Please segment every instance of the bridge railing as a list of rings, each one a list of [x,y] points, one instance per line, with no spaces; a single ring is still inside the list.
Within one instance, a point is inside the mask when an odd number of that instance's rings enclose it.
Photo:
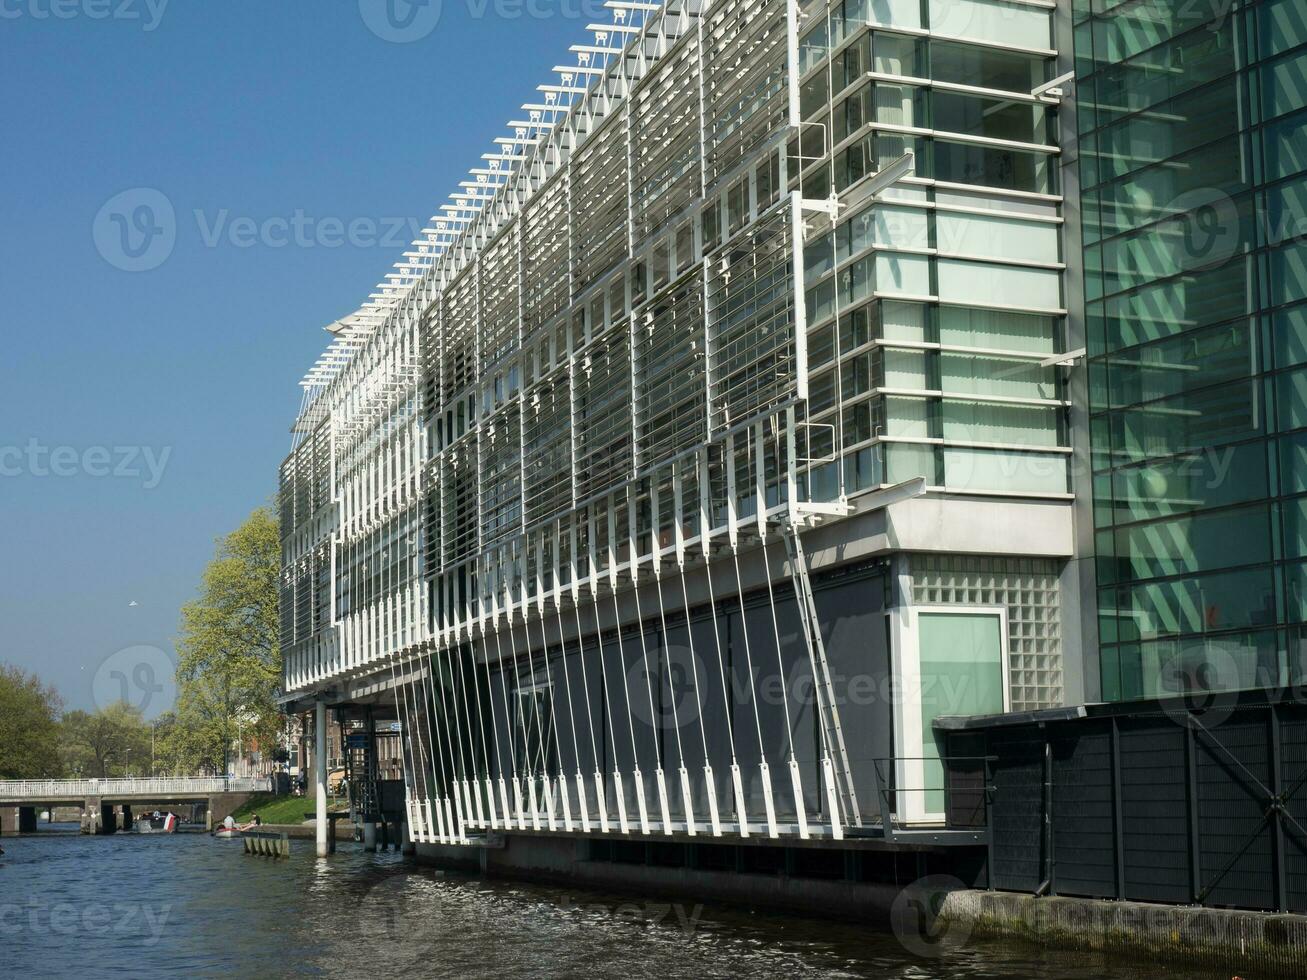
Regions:
[[[267,777],[128,777],[96,779],[53,779],[0,781],[0,800],[10,802],[26,799],[46,801],[68,798],[107,796],[190,795],[208,795],[231,792],[266,792],[271,790],[271,779]]]

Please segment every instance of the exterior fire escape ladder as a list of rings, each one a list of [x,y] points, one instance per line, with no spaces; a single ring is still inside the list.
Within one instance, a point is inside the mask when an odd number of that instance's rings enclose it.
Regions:
[[[823,776],[834,822],[856,827],[862,822],[839,713],[806,560],[797,524],[791,524],[784,534],[804,637],[810,661],[821,727],[823,750]]]

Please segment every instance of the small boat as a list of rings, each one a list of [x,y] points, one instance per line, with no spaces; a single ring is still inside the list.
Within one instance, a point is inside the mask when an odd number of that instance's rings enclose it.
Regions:
[[[163,813],[157,811],[147,816],[142,816],[135,821],[135,829],[137,833],[147,834],[158,833],[176,833],[179,825],[179,818],[171,812]]]
[[[241,837],[243,832],[236,828],[220,827],[212,832],[212,836],[221,839],[232,839]]]

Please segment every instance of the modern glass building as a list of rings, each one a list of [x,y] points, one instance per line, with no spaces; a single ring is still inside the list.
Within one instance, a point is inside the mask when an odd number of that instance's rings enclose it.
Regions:
[[[1013,712],[1213,686],[1264,686],[1299,677],[1298,623],[1307,618],[1307,320],[1302,234],[1307,19],[1296,3],[1200,4],[1090,0],[678,0],[622,3],[524,108],[360,309],[332,326],[333,342],[306,377],[293,450],[282,467],[283,639],[291,697],[396,716],[404,735],[407,819],[422,843],[467,844],[485,833],[833,837],[941,822],[943,780],[932,723],[938,716]]]
[[[1074,0],[1074,36],[1089,383],[1088,425],[1102,695],[1111,701],[1201,687],[1271,687],[1302,681],[1302,628],[1307,612],[1307,305],[1307,250],[1304,246],[1307,155],[1307,7],[1297,0],[1211,4]]]

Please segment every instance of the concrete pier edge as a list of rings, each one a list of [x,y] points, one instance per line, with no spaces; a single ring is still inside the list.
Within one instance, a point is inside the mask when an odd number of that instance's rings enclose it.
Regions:
[[[416,844],[416,864],[469,874],[627,894],[637,897],[720,903],[820,918],[867,922],[898,936],[906,949],[926,962],[948,950],[991,941],[1016,942],[1046,949],[1094,951],[1128,959],[1229,970],[1229,976],[1302,975],[1307,972],[1307,915],[1062,897],[1038,897],[1016,893],[956,888],[940,892],[928,887],[917,896],[936,918],[922,923],[911,910],[912,889],[933,879],[896,886],[880,882],[856,882],[742,874],[738,872],[614,864],[584,860],[571,839],[510,835],[497,847],[462,847],[434,844]]]
[[[1111,953],[1163,962],[1230,969],[1232,974],[1302,975],[1307,969],[1307,916],[1290,914],[1065,897],[1039,897],[1015,893],[959,889],[944,896],[935,933],[940,943],[961,944],[973,940],[1019,940],[1046,948],[1051,946]]]

